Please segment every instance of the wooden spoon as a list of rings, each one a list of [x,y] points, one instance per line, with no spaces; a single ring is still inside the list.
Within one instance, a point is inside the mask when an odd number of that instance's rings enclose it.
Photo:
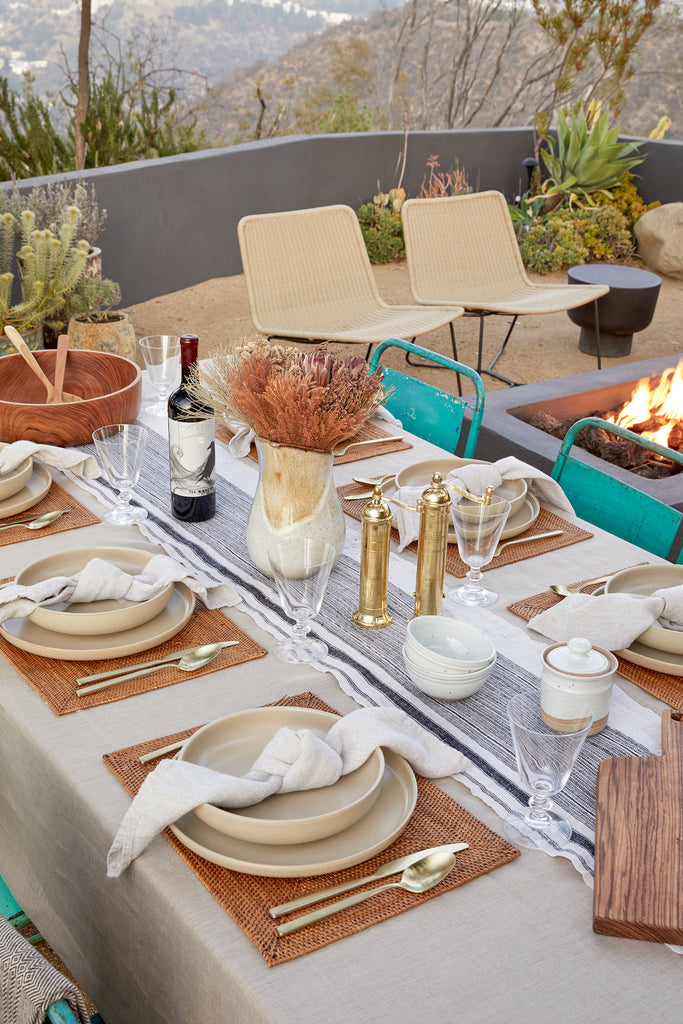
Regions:
[[[47,396],[47,404],[66,401],[82,401],[78,396],[62,391],[62,397],[55,399],[55,387],[49,380],[32,352],[17,329],[10,325],[5,325],[4,332],[14,346],[46,388]],[[66,351],[62,357],[66,360]]]
[[[57,353],[55,371],[54,395],[48,404],[53,404],[65,402],[82,401],[80,397],[71,394],[62,390],[69,343],[69,338],[67,334],[58,336]]]

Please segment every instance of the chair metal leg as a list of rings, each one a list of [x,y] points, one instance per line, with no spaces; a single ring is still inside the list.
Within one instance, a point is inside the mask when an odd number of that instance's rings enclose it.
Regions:
[[[498,360],[503,354],[518,318],[515,314],[500,349],[488,368],[479,371],[487,374],[505,383],[510,387],[519,386],[518,382],[512,380],[493,371],[493,368]],[[479,358],[481,361],[482,340],[481,331],[480,329]],[[480,327],[483,328],[483,316],[480,320]]]
[[[599,321],[598,298],[594,299],[594,330],[596,342],[597,358],[597,365],[599,370],[602,368],[601,363],[600,334]]]
[[[406,363],[413,368],[436,369],[444,368],[437,365],[425,362],[413,362],[410,358],[410,353],[406,350],[405,357]],[[449,324],[454,361],[459,361],[457,355],[457,348],[452,320]],[[456,374],[458,391],[458,396],[462,398],[462,387],[460,374]],[[415,344],[416,338],[414,337],[410,339],[410,344]]]

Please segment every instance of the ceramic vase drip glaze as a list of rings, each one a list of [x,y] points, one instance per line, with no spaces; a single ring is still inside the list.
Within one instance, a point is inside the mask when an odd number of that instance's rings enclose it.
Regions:
[[[333,454],[275,444],[260,438],[256,438],[259,466],[259,480],[247,523],[246,540],[249,555],[256,568],[269,578],[273,576],[268,557],[268,549],[280,541],[296,537],[310,537],[324,540],[333,546],[340,557],[345,539],[345,523],[343,513],[333,480]]]

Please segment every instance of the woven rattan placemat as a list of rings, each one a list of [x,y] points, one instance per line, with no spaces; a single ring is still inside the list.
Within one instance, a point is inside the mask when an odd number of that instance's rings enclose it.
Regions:
[[[82,505],[70,494],[54,481],[45,497],[33,507],[2,521],[2,525],[10,524],[13,520],[64,509],[69,511],[53,523],[38,530],[31,530],[18,525],[16,530],[9,529],[0,531],[0,547],[20,541],[25,541],[100,522],[99,518]]]
[[[521,542],[507,547],[485,567],[483,571],[516,562],[590,538],[593,534],[542,507],[538,518],[523,535],[531,539],[529,543]],[[337,488],[344,512],[359,521],[363,510],[368,501],[367,497],[354,502],[352,495],[362,489],[356,482]],[[455,577],[464,578],[469,568],[459,556],[457,545],[451,542],[447,547],[446,571]],[[564,532],[561,535],[534,542],[532,539],[535,535],[560,529]],[[398,529],[392,528],[391,539],[398,544],[399,540]],[[417,551],[417,540],[408,545],[408,550]],[[360,492],[367,494],[367,489]]]
[[[418,777],[418,799],[415,811],[402,835],[382,853],[354,867],[326,875],[294,879],[251,876],[214,865],[190,851],[167,828],[163,835],[213,896],[252,941],[270,967],[296,958],[400,913],[517,858],[519,851],[489,829],[428,780]],[[278,936],[276,929],[278,922],[269,917],[268,908],[350,879],[367,876],[381,864],[414,851],[458,841],[470,843],[470,848],[457,855],[454,869],[436,888],[419,896],[395,888],[376,898],[285,936]],[[158,762],[146,765],[139,764],[139,755],[191,735],[197,727],[104,755],[104,762],[133,796],[148,773]],[[310,692],[291,697],[290,703],[327,711],[334,710]]]
[[[219,610],[210,610],[198,599],[194,613],[183,629],[172,638],[147,651],[108,660],[69,661],[44,657],[18,649],[0,635],[0,651],[57,715],[61,715],[93,706],[112,702],[153,690],[162,688],[263,656],[268,652],[244,632]],[[190,674],[169,665],[158,671],[80,697],[76,696],[77,678],[117,668],[124,672],[127,666],[161,657],[174,651],[210,642],[218,642],[224,640],[239,640],[239,645],[224,649],[214,661]]]
[[[618,670],[620,675],[676,710],[683,712],[683,678],[660,672],[637,665],[618,656]],[[523,618],[527,621],[556,604],[563,598],[547,590],[543,592],[518,601],[508,606],[509,610]],[[587,587],[584,593],[590,594],[601,585],[596,583],[593,587]],[[584,579],[568,585],[577,587],[583,585]]]
[[[377,443],[351,448],[346,454],[334,456],[334,466],[350,462],[358,461],[376,456],[409,449],[414,446],[405,440],[395,441],[384,441],[383,438],[395,436],[401,431],[389,433],[376,425],[371,423],[365,423],[352,440],[361,441],[376,439]],[[224,424],[216,423],[216,437],[227,444],[232,440],[234,433]],[[258,461],[256,446],[252,444],[249,456],[253,461]]]

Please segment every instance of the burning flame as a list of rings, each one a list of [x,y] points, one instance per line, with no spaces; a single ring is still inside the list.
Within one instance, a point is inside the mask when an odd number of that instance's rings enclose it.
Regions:
[[[678,421],[683,421],[683,359],[676,368],[666,369],[655,386],[651,378],[640,379],[629,400],[617,411],[604,416],[605,420],[635,431],[652,440],[666,447],[670,447],[669,442],[671,431]],[[639,429],[646,424],[647,428]]]

